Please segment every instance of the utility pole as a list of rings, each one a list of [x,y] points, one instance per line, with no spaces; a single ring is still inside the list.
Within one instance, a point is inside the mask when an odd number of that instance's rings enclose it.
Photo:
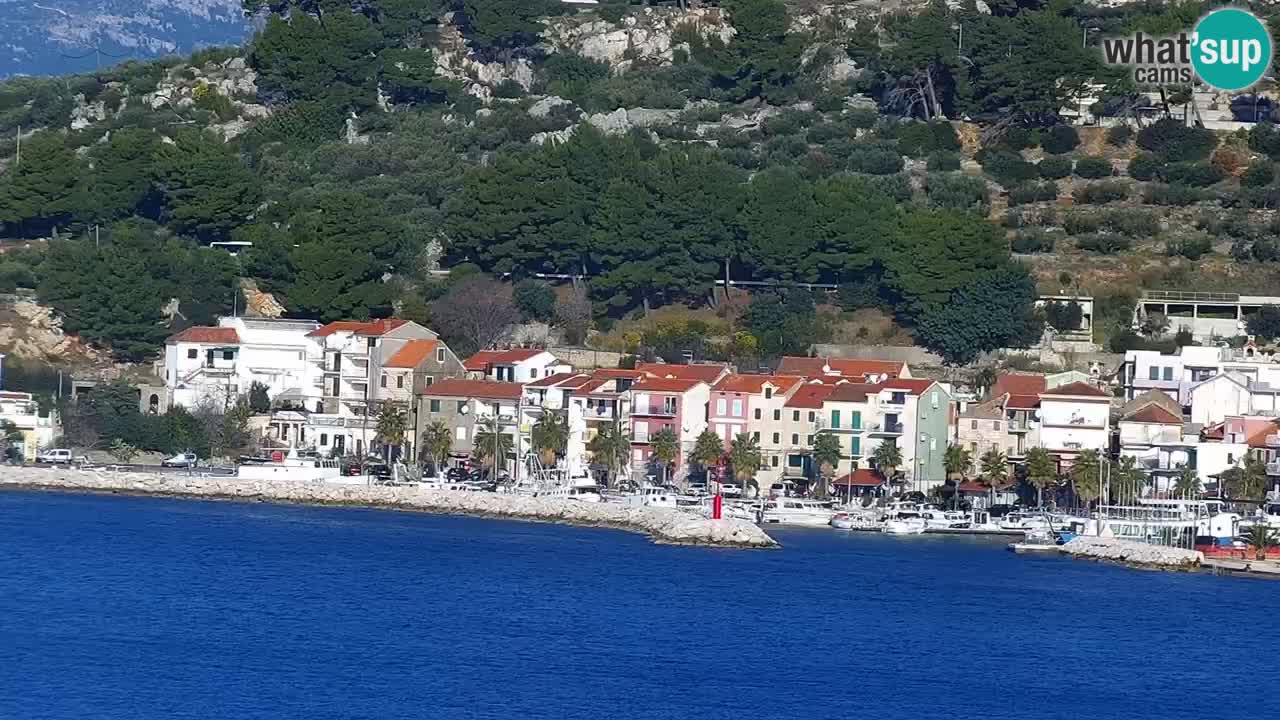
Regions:
[[[21,126],[19,125],[16,129],[16,150],[15,167],[20,165],[21,161],[21,136],[22,138]]]

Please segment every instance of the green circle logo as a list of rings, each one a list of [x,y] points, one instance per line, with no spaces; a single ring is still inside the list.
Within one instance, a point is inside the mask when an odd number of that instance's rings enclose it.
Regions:
[[[1233,91],[1248,88],[1260,80],[1270,66],[1272,57],[1272,41],[1264,23],[1251,13],[1233,7],[1210,12],[1196,24],[1192,52],[1192,63],[1202,81],[1220,90]]]

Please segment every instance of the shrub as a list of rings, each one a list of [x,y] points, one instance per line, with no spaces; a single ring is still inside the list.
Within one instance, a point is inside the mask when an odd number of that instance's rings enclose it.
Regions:
[[[809,128],[805,136],[808,142],[817,145],[824,145],[836,140],[845,138],[846,136],[844,129],[832,123],[818,123]]]
[[[861,172],[876,175],[890,175],[900,172],[903,167],[903,157],[894,151],[871,148],[869,149],[859,149],[852,154],[849,161],[849,169],[856,172]]]
[[[1155,205],[1185,207],[1200,201],[1204,199],[1204,192],[1198,189],[1182,185],[1151,184],[1147,187],[1144,197],[1146,203]]]
[[[1050,181],[1042,181],[1040,182],[1028,182],[1015,186],[1008,191],[1008,205],[1015,206],[1035,202],[1056,200],[1058,195],[1057,183]]]
[[[1217,144],[1217,140],[1211,130],[1189,127],[1172,118],[1163,118],[1144,128],[1137,134],[1137,143],[1139,147],[1161,156],[1166,161],[1172,162],[1193,161],[1207,159]]]
[[[598,16],[607,22],[615,25],[621,22],[628,12],[628,5],[624,2],[617,2],[615,3],[608,3],[599,5],[596,10]]]
[[[1043,138],[1041,144],[1042,148],[1048,153],[1058,155],[1070,152],[1078,146],[1080,141],[1076,131],[1072,126],[1059,124],[1050,128]]]
[[[1132,246],[1132,241],[1128,238],[1120,235],[1101,233],[1077,237],[1075,241],[1078,248],[1087,252],[1106,255],[1112,255],[1129,250]]]
[[[1135,179],[1145,181],[1153,179],[1160,171],[1162,164],[1160,159],[1155,155],[1151,153],[1140,152],[1131,160],[1128,166],[1128,174]]]
[[[959,139],[952,125],[944,120],[935,122],[915,122],[898,125],[894,134],[898,141],[898,148],[901,153],[913,157],[923,157],[934,151],[945,151],[954,152],[960,149]]]
[[[870,178],[872,187],[877,190],[887,195],[898,202],[907,202],[912,198],[913,192],[910,180],[904,173],[896,173],[898,174],[874,176]]]
[[[1157,235],[1160,231],[1160,223],[1154,214],[1140,210],[1116,210],[1106,214],[1102,219],[1104,226],[1113,232],[1132,237],[1151,237]]]
[[[927,169],[931,172],[936,172],[955,171],[960,169],[961,165],[961,160],[958,154],[953,152],[935,151],[929,155],[927,162]]]
[[[1011,127],[1005,133],[998,142],[998,146],[1016,151],[1029,148],[1035,147],[1036,143],[1033,135],[1030,130],[1024,127]]]
[[[958,173],[930,173],[926,183],[926,192],[930,205],[936,208],[947,209],[972,210],[985,214],[989,208],[989,197],[987,183],[981,178],[973,177]]]
[[[545,322],[550,321],[553,315],[556,297],[553,289],[546,282],[532,279],[526,279],[516,283],[513,289],[513,302],[524,320]]]
[[[1245,187],[1254,188],[1269,185],[1275,178],[1275,171],[1273,162],[1263,160],[1256,160],[1250,163],[1241,177],[1241,184]]]
[[[1002,185],[1009,187],[1037,178],[1039,174],[1037,166],[1024,160],[1019,154],[1001,150],[984,153],[980,161],[985,172]]]
[[[1076,190],[1074,196],[1076,202],[1086,204],[1103,204],[1128,198],[1130,191],[1130,186],[1125,182],[1117,180],[1104,180],[1091,183]]]
[[[1254,209],[1275,209],[1280,208],[1280,189],[1271,186],[1259,188],[1248,188],[1241,191],[1240,202],[1246,207]]]
[[[1172,185],[1179,185],[1198,188],[1207,187],[1221,181],[1224,177],[1223,171],[1218,167],[1210,163],[1201,162],[1197,163],[1180,162],[1165,165],[1160,174],[1163,180]]]
[[[1038,165],[1038,169],[1042,178],[1054,180],[1059,179],[1069,176],[1072,172],[1073,168],[1073,162],[1069,157],[1055,156],[1043,158]]]
[[[1105,158],[1093,156],[1087,156],[1079,159],[1076,163],[1074,171],[1077,176],[1089,179],[1097,179],[1109,177],[1113,174],[1113,168],[1111,162]]]
[[[842,116],[846,124],[853,128],[860,129],[869,129],[874,127],[878,120],[878,115],[874,110],[865,108],[853,108],[846,112]]]
[[[1248,136],[1248,144],[1251,149],[1265,154],[1273,158],[1280,154],[1280,132],[1272,122],[1264,122],[1255,124],[1250,130]]]
[[[1112,146],[1123,147],[1127,145],[1133,138],[1133,131],[1131,127],[1126,124],[1112,126],[1108,131],[1106,137],[1106,142]]]
[[[1212,244],[1210,239],[1202,234],[1196,236],[1169,241],[1166,245],[1166,256],[1180,256],[1192,260],[1197,260],[1212,251]]]
[[[1010,243],[1012,252],[1025,254],[1044,253],[1052,252],[1056,243],[1056,239],[1054,234],[1039,228],[1032,228],[1015,234]]]
[[[1078,212],[1072,212],[1065,216],[1063,220],[1063,226],[1067,233],[1074,235],[1081,235],[1096,232],[1102,228],[1103,224],[1101,216],[1094,213]]]
[[[494,96],[500,98],[512,99],[522,97],[525,93],[525,88],[518,82],[511,79],[507,79],[498,84],[493,91]]]
[[[1054,207],[1011,208],[1005,215],[1005,225],[1010,228],[1040,228],[1057,224],[1057,213]]]

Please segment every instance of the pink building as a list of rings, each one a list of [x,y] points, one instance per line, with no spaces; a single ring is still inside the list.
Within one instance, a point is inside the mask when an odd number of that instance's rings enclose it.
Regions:
[[[752,435],[759,444],[763,459],[760,476],[771,482],[780,478],[784,447],[781,441],[783,434],[783,409],[787,401],[804,384],[804,379],[796,376],[734,374],[724,377],[712,387],[708,412],[710,429],[720,437],[727,451],[735,437],[743,432]]]
[[[664,429],[670,429],[675,435],[680,449],[673,463],[671,478],[681,478],[687,471],[687,454],[693,447],[698,435],[707,429],[707,407],[710,396],[710,387],[707,382],[694,378],[664,377],[644,377],[633,384],[630,389],[631,404],[632,472],[639,477],[651,474],[660,475],[650,469],[652,450],[652,438]]]

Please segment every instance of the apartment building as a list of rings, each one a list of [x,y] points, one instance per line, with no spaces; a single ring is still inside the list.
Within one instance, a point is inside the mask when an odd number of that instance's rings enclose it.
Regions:
[[[320,370],[315,364],[319,357],[320,346],[311,334],[321,326],[316,321],[234,317],[224,317],[214,326],[190,327],[166,339],[164,359],[156,374],[164,379],[164,389],[143,389],[143,411],[162,413],[172,404],[192,408],[206,401],[221,403],[247,392],[254,382],[264,384],[271,398],[286,396],[295,398],[300,404],[310,400],[312,410],[320,397]]]
[[[13,424],[21,438],[13,449],[19,458],[32,459],[38,450],[49,446],[61,433],[61,428],[56,414],[52,411],[42,414],[38,404],[31,393],[7,391],[0,391],[0,421],[7,421]]]
[[[443,422],[453,432],[452,456],[460,458],[469,456],[473,452],[476,435],[496,419],[501,433],[510,436],[510,448],[516,459],[528,450],[527,428],[521,428],[520,411],[524,390],[521,384],[447,377],[424,387],[417,401],[416,433],[420,435],[427,426],[434,422]],[[511,469],[513,457],[509,456],[502,464],[503,468]]]
[[[1280,358],[1259,348],[1253,340],[1249,340],[1243,348],[1183,346],[1176,353],[1163,354],[1158,351],[1127,351],[1120,376],[1126,399],[1132,399],[1146,391],[1155,389],[1164,392],[1184,406],[1190,405],[1187,395],[1194,386],[1221,374],[1232,374],[1245,385],[1280,386]]]
[[[727,452],[734,438],[745,433],[755,438],[761,450],[763,462],[758,476],[761,483],[772,483],[781,478],[783,461],[785,453],[781,438],[782,415],[786,402],[803,384],[803,378],[792,376],[732,374],[723,377],[712,387],[709,408],[709,427],[720,438]]]
[[[697,436],[707,429],[707,407],[710,397],[710,386],[706,381],[692,377],[683,378],[672,376],[658,377],[647,375],[630,385],[630,403],[633,474],[661,474],[652,472],[652,438],[663,430],[670,430],[675,434],[679,448],[678,456],[672,464],[671,478],[682,478],[687,472],[687,455],[693,449]],[[695,366],[664,366],[686,368]]]
[[[1110,394],[1086,382],[1075,382],[1047,390],[1041,395],[1040,410],[1040,445],[1059,457],[1065,471],[1081,452],[1088,450],[1106,452],[1110,446],[1111,425],[1110,420]]]
[[[782,358],[777,369],[777,374],[799,376],[812,379],[829,378],[873,383],[895,378],[912,378],[909,367],[903,362],[842,358],[831,358],[786,356]]]
[[[983,402],[969,404],[959,416],[956,426],[955,439],[957,444],[969,450],[976,465],[982,455],[994,449],[1005,454],[1011,463],[1018,463],[1025,457],[1027,450],[1040,444],[1039,421],[1040,396],[1046,389],[1049,379],[1042,375],[1006,373],[999,376],[990,393],[990,399]]]
[[[465,367],[468,377],[503,382],[529,383],[556,374],[571,373],[573,368],[555,357],[552,353],[542,349],[522,348],[503,350],[487,350],[478,352],[465,361]]]
[[[834,392],[836,385],[817,382],[804,383],[785,401],[781,414],[781,426],[772,430],[768,435],[770,445],[779,448],[786,461],[782,461],[782,478],[813,479],[818,475],[812,456],[814,438],[821,426],[819,420],[824,410],[824,402]],[[772,459],[769,464],[772,469]]]
[[[1200,440],[1198,431],[1184,423],[1180,413],[1176,413],[1158,402],[1148,402],[1124,414],[1118,422],[1121,456],[1131,457],[1147,472],[1152,488],[1158,493],[1165,493],[1171,490],[1178,474],[1184,466],[1197,471],[1197,457]]]

